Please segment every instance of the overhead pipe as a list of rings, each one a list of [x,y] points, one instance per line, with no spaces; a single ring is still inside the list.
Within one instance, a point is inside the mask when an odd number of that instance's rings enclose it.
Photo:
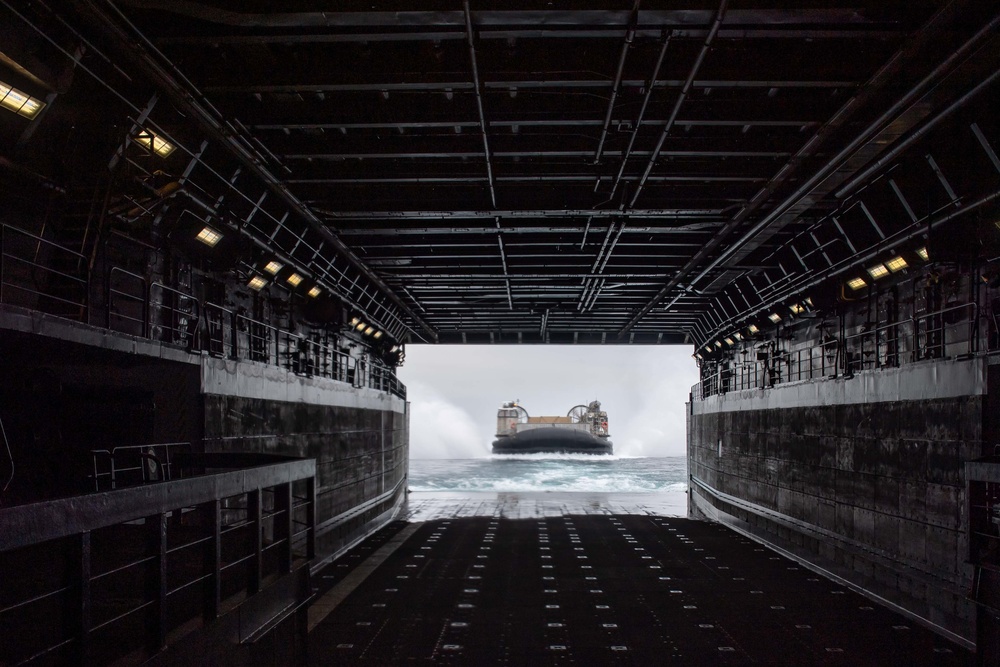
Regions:
[[[718,235],[693,257],[626,325],[619,333],[621,337],[644,316],[667,294],[711,251],[733,230],[738,226],[781,184],[791,175],[790,165],[812,154],[819,145],[821,137],[839,127],[866,99],[885,87],[892,72],[906,56],[907,51],[916,51],[916,45],[912,44],[896,53],[869,82],[875,82],[866,86],[846,103],[840,109],[786,165],[754,199],[738,211]],[[693,285],[733,254],[811,191],[834,170],[835,166],[916,97],[924,87],[934,82],[959,59],[974,47],[976,43],[1000,24],[1000,14],[961,46],[884,112],[812,177],[754,227],[727,248],[689,283]],[[949,6],[938,11],[922,31],[930,40],[942,24],[950,20]],[[676,297],[666,308],[672,307],[680,297]]]
[[[498,206],[495,189],[495,182],[487,133],[487,129],[482,98],[482,88],[478,72],[477,57],[474,42],[470,5],[468,0],[463,1],[468,48],[471,64],[471,68],[480,127],[480,131],[484,150],[490,194],[491,202],[494,209]]]
[[[697,73],[709,50],[721,25],[726,11],[728,0],[722,0],[712,25],[678,97],[645,170],[633,194],[629,207],[634,206],[647,180],[665,141],[692,86]]]
[[[619,186],[622,182],[627,162],[630,157],[650,100],[671,40],[671,35],[667,34],[664,38],[641,106],[626,148],[621,158],[619,170],[612,187],[609,200],[613,198]],[[619,210],[623,209],[620,205]]]
[[[618,62],[617,68],[599,142],[593,161],[595,165],[600,163],[603,148],[609,129],[615,103],[620,89],[626,58],[634,39],[637,23],[640,0],[635,1],[630,17],[629,24]]]
[[[755,236],[804,197],[822,181],[832,174],[862,143],[868,140],[886,125],[928,87],[942,77],[961,59],[968,55],[978,42],[1000,26],[1000,13],[987,24],[910,89],[831,159],[779,206],[774,209],[742,237],[733,243],[690,282],[695,283],[733,254]],[[841,192],[846,193],[849,188],[845,185],[835,195],[839,197]],[[999,73],[995,72],[987,79],[993,81]],[[746,217],[748,212],[742,214],[742,218]]]
[[[850,194],[859,184],[890,163],[922,137],[953,113],[966,105],[1000,77],[1000,70],[996,70],[990,75],[943,110],[893,146],[893,148],[858,174],[834,193],[836,197],[843,198]]]

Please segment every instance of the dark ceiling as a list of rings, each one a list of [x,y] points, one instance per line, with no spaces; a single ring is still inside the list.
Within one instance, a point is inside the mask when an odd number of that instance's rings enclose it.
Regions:
[[[53,97],[32,141],[43,150],[68,145],[74,157],[54,160],[10,150],[7,169],[28,169],[65,188],[72,174],[129,159],[127,135],[141,125],[169,138],[181,148],[157,164],[130,161],[148,182],[179,177],[190,200],[304,267],[311,277],[399,337],[414,342],[614,342],[699,344],[846,275],[871,254],[902,247],[949,203],[997,187],[987,147],[997,132],[988,108],[997,98],[997,7],[985,2],[688,1],[680,10],[623,1],[588,10],[594,3],[514,2],[194,2],[182,0],[69,0],[65,3],[0,1],[9,35],[6,60],[34,64],[18,81]],[[123,184],[110,201],[143,202]],[[858,198],[865,185],[894,169],[892,178]],[[145,207],[151,210],[168,197],[160,192]],[[973,151],[976,173],[961,161]]]

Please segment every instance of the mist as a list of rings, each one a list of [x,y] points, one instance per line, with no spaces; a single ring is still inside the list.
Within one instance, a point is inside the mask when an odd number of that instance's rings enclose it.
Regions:
[[[599,399],[609,416],[609,429],[617,456],[679,456],[685,454],[686,432],[685,406],[691,386],[697,382],[697,369],[688,346],[454,346],[408,345],[404,364],[397,373],[407,387],[410,406],[410,453],[412,458],[488,458],[495,429],[497,408],[505,401],[518,399],[531,415],[565,415],[573,406]]]

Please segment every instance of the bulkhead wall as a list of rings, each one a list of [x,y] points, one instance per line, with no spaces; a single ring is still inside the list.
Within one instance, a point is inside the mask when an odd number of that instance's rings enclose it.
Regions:
[[[204,405],[204,442],[207,451],[252,451],[315,458],[317,462],[316,492],[317,554],[321,560],[335,555],[388,522],[405,496],[408,459],[408,418],[406,401],[391,394],[321,378],[301,377],[278,367],[205,357],[202,366],[202,386]]]
[[[967,534],[963,462],[982,456],[987,367],[983,359],[926,362],[861,374],[722,394],[691,402],[689,430],[690,515],[718,520],[792,553],[811,564],[900,607],[919,620],[967,643],[974,638],[975,608],[967,597],[973,574],[967,562]]]

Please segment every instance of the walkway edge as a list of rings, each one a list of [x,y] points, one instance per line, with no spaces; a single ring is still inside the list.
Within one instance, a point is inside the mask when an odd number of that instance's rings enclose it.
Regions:
[[[341,581],[310,606],[308,613],[308,632],[312,632],[315,627],[321,622],[376,569],[410,537],[419,529],[422,523],[410,523],[388,542],[381,547],[355,568]]]

